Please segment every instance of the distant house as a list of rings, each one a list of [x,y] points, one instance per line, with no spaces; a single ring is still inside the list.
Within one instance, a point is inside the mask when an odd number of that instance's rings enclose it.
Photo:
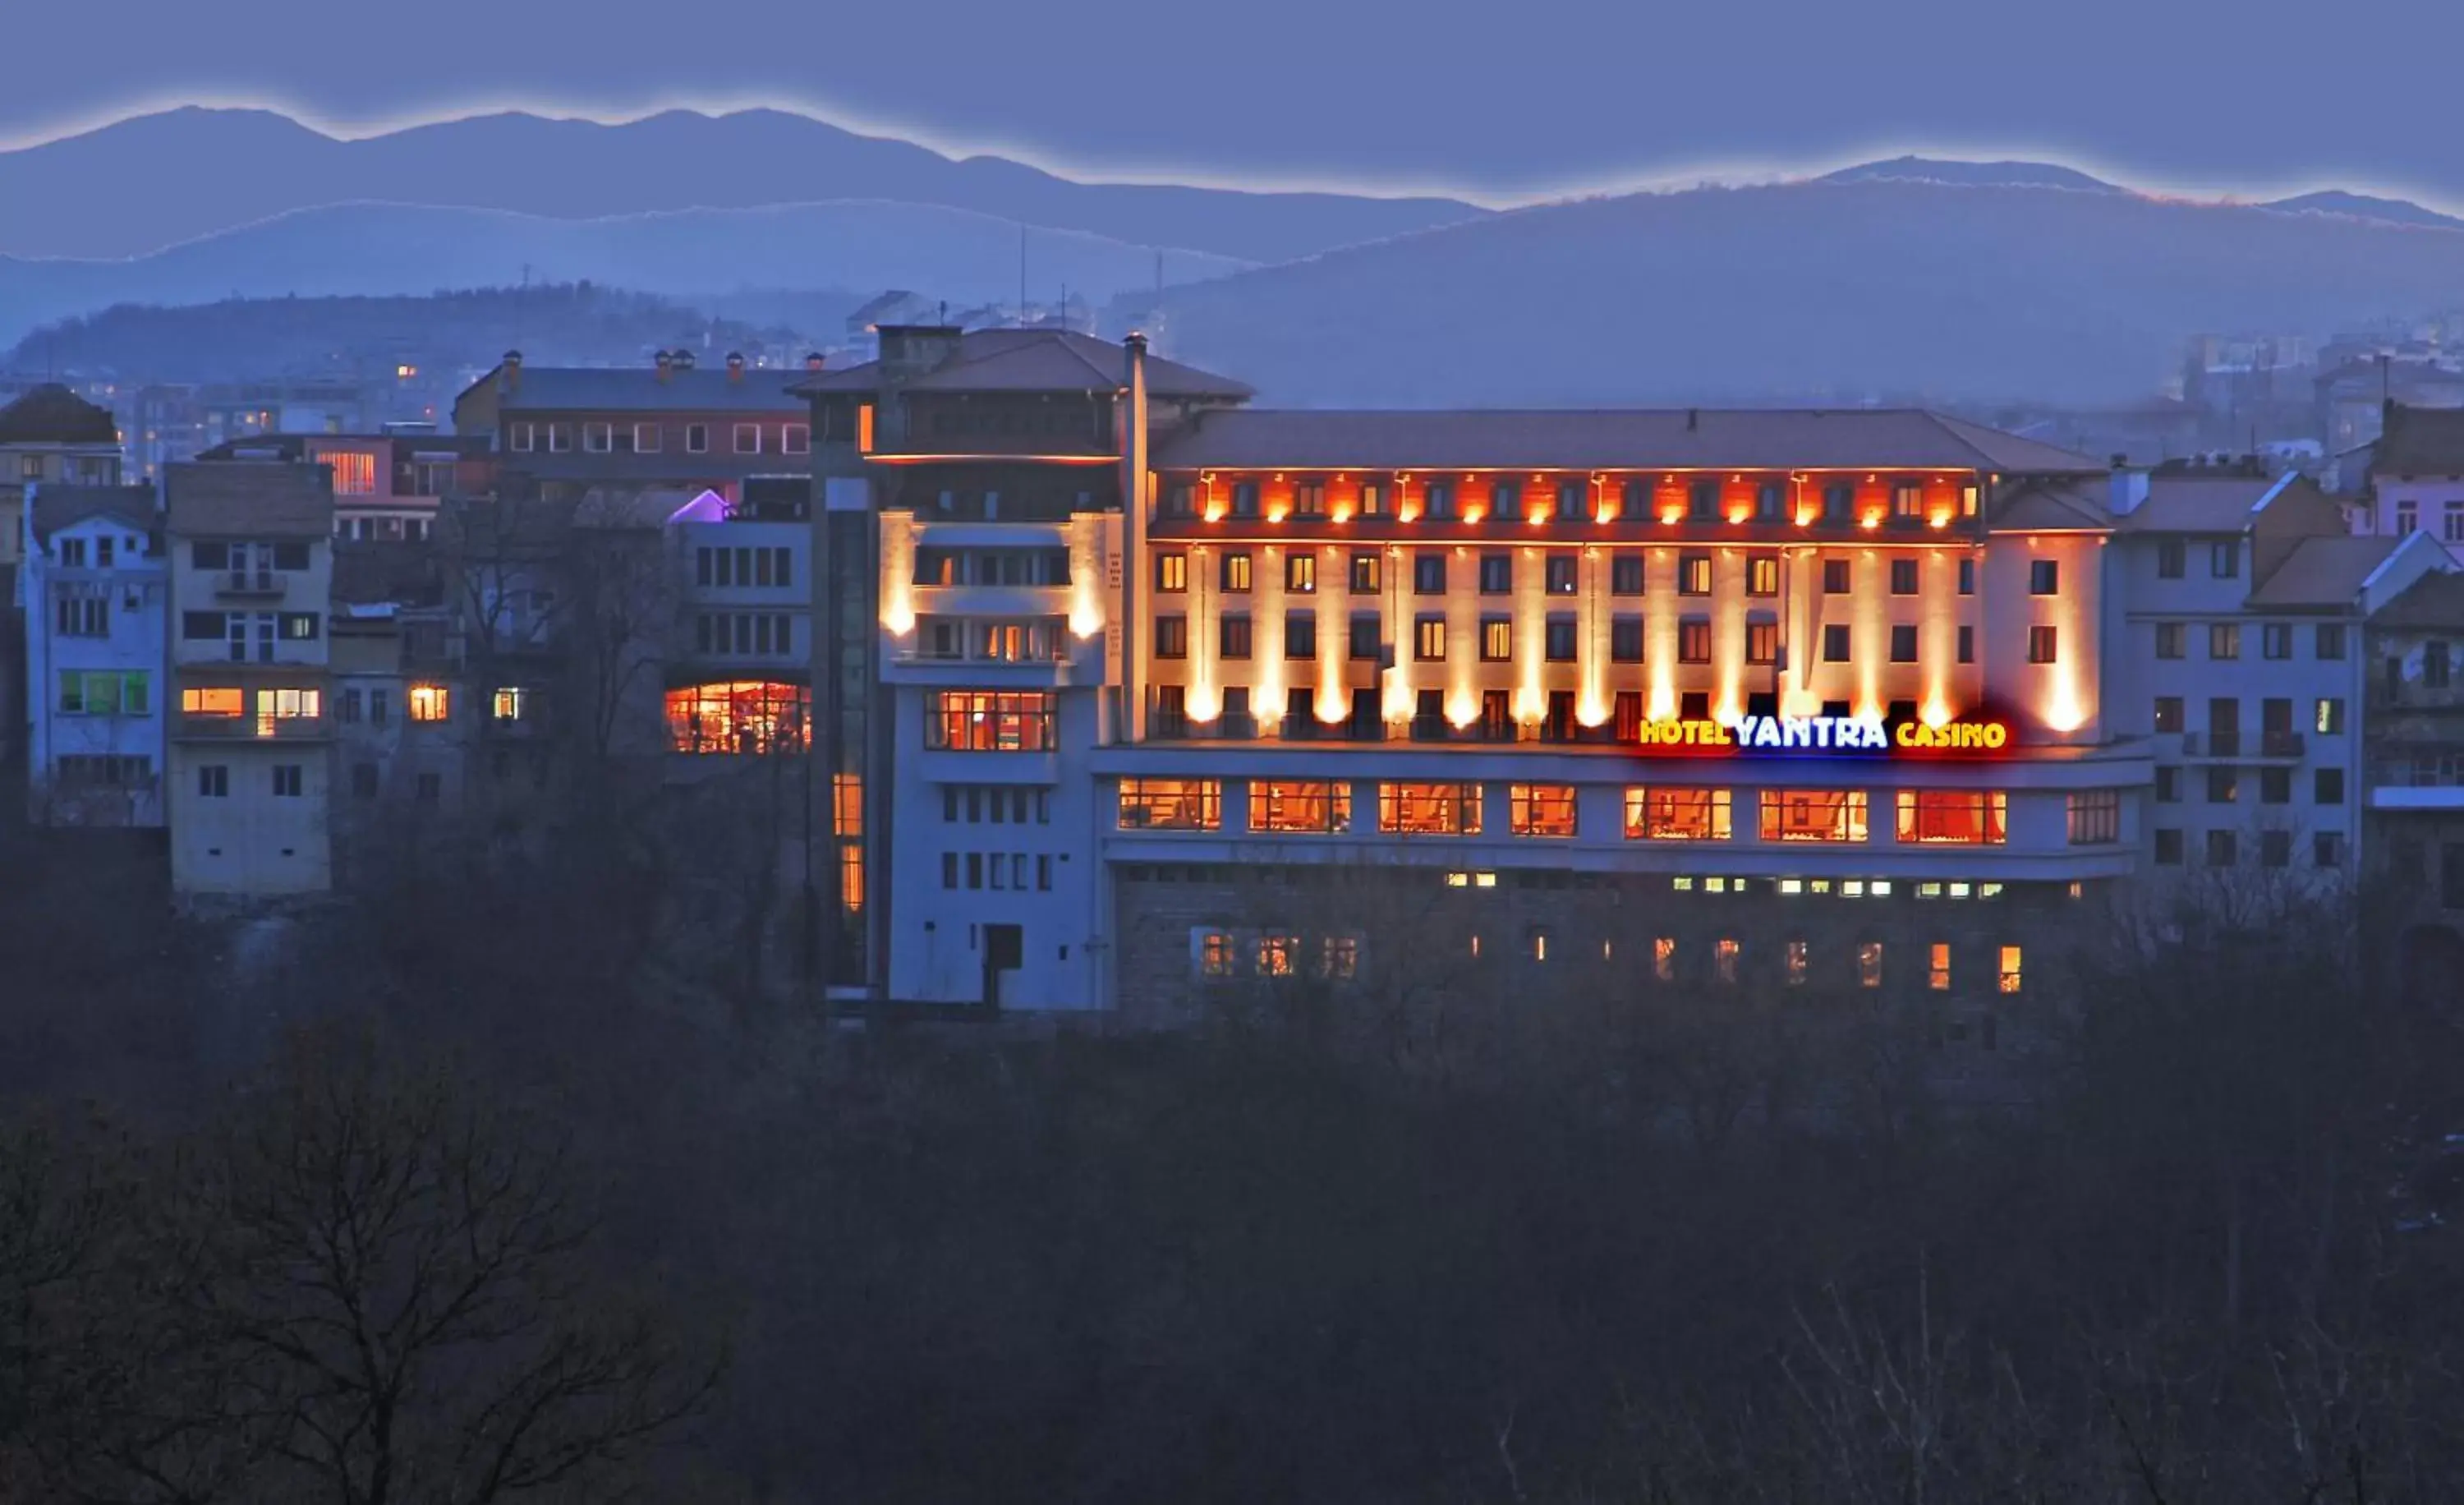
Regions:
[[[382,434],[270,433],[224,442],[198,454],[200,461],[275,460],[326,467],[333,476],[336,539],[347,542],[415,542],[429,539],[442,498],[488,489],[494,470],[487,437],[391,431]]]
[[[165,696],[167,588],[163,529],[153,488],[54,483],[28,487],[25,553],[17,587],[26,624],[31,820],[60,826],[160,826],[164,824]]]
[[[845,329],[851,359],[860,363],[877,358],[879,327],[945,322],[942,305],[910,290],[888,290],[872,298],[848,316]]]
[[[2384,409],[2383,429],[2367,462],[2364,488],[2354,518],[2357,532],[2402,536],[2429,530],[2460,561],[2464,561],[2464,408],[2420,408],[2390,402]]]

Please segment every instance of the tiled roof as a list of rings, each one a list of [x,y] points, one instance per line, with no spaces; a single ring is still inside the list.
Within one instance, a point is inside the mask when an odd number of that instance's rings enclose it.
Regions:
[[[2136,533],[2238,534],[2252,525],[2258,503],[2275,494],[2286,477],[2272,475],[2244,473],[2200,474],[2161,471],[2149,476],[2146,498],[2139,506],[2116,520],[2123,531]]]
[[[604,368],[538,366],[524,364],[517,380],[507,383],[498,401],[500,414],[543,411],[566,412],[799,413],[807,405],[785,388],[805,374],[803,370],[747,368],[735,380],[721,365],[698,365],[692,370],[671,370],[664,381],[652,365]],[[482,383],[496,382],[505,375],[501,366],[479,379]]]
[[[1705,409],[1595,410],[1223,410],[1207,412],[1158,446],[1154,462],[1162,468],[1433,469],[1812,469],[1979,470],[2010,474],[2101,474],[2104,464],[2084,455],[1920,409]]]
[[[1997,532],[2062,531],[2109,531],[2117,521],[2103,507],[2101,491],[2083,488],[2094,483],[2063,484],[2032,484],[2000,504],[1990,520],[1991,529]]]
[[[156,493],[151,486],[96,486],[43,484],[34,489],[30,520],[33,536],[38,542],[63,528],[91,518],[107,517],[149,534],[159,526]]]
[[[2338,535],[2308,538],[2298,543],[2282,564],[2253,590],[2247,603],[2254,608],[2329,608],[2354,605],[2365,581],[2404,542],[2395,537]]]
[[[175,535],[211,538],[331,537],[333,505],[330,470],[323,466],[273,461],[179,462],[165,467],[167,529]]]
[[[2370,468],[2372,476],[2464,476],[2464,409],[2432,409],[2395,404],[2387,410],[2385,429]]]
[[[972,330],[957,337],[956,352],[937,368],[906,384],[909,390],[957,392],[1022,391],[1112,392],[1125,385],[1126,352],[1119,344],[1067,330],[1009,328]],[[1153,397],[1242,400],[1254,394],[1245,385],[1152,355],[1147,362],[1148,390]],[[872,392],[880,387],[880,363],[871,362],[810,377],[794,387],[799,393]]]
[[[2464,572],[2431,571],[2415,580],[2409,587],[2371,615],[2371,627],[2415,630],[2447,630],[2464,631]]]
[[[121,439],[110,410],[84,400],[63,385],[46,382],[31,388],[13,402],[0,409],[0,444],[74,444],[117,445]]]

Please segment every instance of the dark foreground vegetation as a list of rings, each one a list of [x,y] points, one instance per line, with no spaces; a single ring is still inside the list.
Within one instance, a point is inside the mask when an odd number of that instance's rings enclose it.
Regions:
[[[1946,1104],[1928,1032],[1842,997],[1589,985],[1427,1014],[1359,1019],[1310,992],[1236,1000],[1209,1029],[1170,1039],[829,1031],[712,985],[613,862],[428,884],[268,933],[161,922],[125,875],[78,874],[54,856],[0,926],[11,1127],[0,1146],[0,1497],[36,1501],[695,1501],[2361,1502],[2453,1500],[2464,1476],[2464,1280],[2436,1208],[2458,1048],[2438,1011],[2380,1003],[2298,916],[2096,975],[2032,1052],[2005,1045],[1996,1091]]]

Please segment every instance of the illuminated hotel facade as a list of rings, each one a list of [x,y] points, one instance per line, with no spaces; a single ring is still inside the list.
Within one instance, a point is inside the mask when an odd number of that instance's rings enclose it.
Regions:
[[[1238,384],[1075,335],[889,329],[882,362],[807,379],[817,471],[816,763],[838,812],[831,979],[848,998],[1172,1017],[1217,988],[1291,976],[1341,985],[1409,964],[1513,983],[1506,967],[1585,968],[1628,982],[1746,980],[1939,995],[1987,1012],[2051,964],[2096,900],[2147,873],[2148,795],[2166,748],[2135,706],[2108,708],[2104,645],[2138,630],[2116,560],[2115,480],[2099,461],[1923,411],[1279,412],[1249,409]]]

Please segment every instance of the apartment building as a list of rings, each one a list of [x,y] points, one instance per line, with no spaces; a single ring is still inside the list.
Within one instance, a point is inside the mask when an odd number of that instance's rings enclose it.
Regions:
[[[162,779],[165,754],[165,659],[168,582],[155,488],[43,483],[27,486],[17,601],[26,630],[25,668],[29,686],[30,818],[42,825],[159,827],[164,824]]]
[[[2464,572],[2427,573],[2373,612],[2366,626],[2365,819],[2372,849],[2372,918],[2416,995],[2427,1002],[2450,1003],[2464,985]]]
[[[121,484],[121,452],[119,431],[110,410],[80,397],[64,385],[44,382],[0,409],[0,565],[15,563],[22,542],[22,511],[25,486],[45,483],[106,487]]]
[[[486,438],[418,432],[340,434],[279,432],[224,442],[198,454],[200,461],[272,460],[323,467],[333,476],[336,539],[347,542],[416,542],[429,540],[444,498],[487,491],[495,482]]]
[[[2171,463],[2148,472],[2116,472],[2110,483],[2117,612],[2108,675],[2116,733],[2147,741],[2155,764],[2143,856],[2151,880],[2250,867],[2341,883],[2355,871],[2363,827],[2364,625],[2369,613],[2424,572],[2448,567],[2429,539],[2349,535],[2341,504],[2297,473],[2273,474],[2253,461],[2216,464]]]
[[[164,481],[170,590],[169,671],[178,697],[170,728],[169,808],[174,892],[184,898],[253,898],[319,893],[331,886],[331,679],[328,631],[333,559],[332,478],[322,466],[237,460],[167,465]]]
[[[803,477],[750,480],[740,505],[707,490],[668,516],[665,527],[673,574],[676,615],[665,653],[665,712],[671,748],[691,758],[680,769],[719,757],[803,748],[808,735],[812,609],[810,486]]]
[[[2370,454],[2352,522],[2356,532],[2392,538],[2426,532],[2464,562],[2464,409],[2421,407],[2392,402],[2385,405],[2384,431]]]
[[[784,391],[789,373],[751,368],[741,354],[730,353],[721,365],[703,368],[691,351],[660,351],[649,368],[528,367],[516,350],[456,397],[452,415],[456,434],[489,441],[499,473],[537,487],[551,499],[571,501],[591,486],[628,485],[683,491],[688,497],[708,489],[731,503],[742,500],[742,482],[755,476],[810,475],[810,432],[803,402]]]

